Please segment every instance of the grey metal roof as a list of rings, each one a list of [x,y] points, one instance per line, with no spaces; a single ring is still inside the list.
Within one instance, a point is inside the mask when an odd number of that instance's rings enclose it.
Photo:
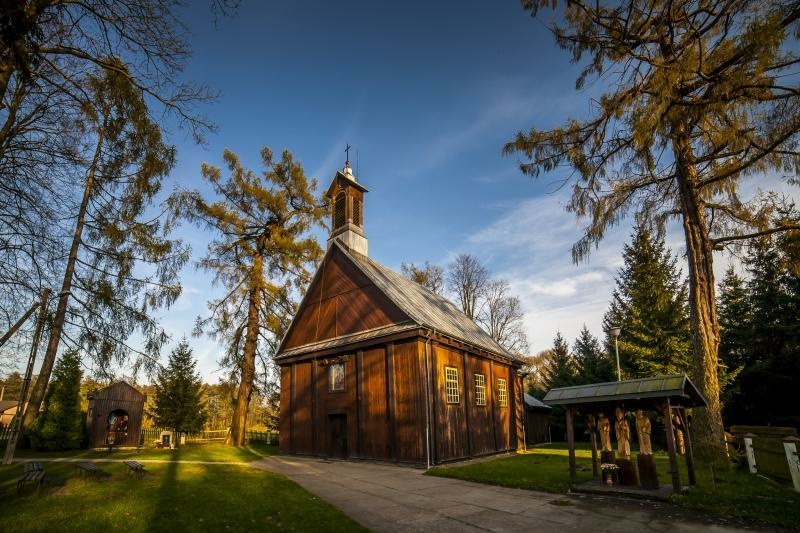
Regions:
[[[547,405],[540,400],[524,392],[524,402],[526,406],[542,410],[552,410],[551,406]]]
[[[612,382],[599,383],[551,389],[546,395],[543,401],[551,405],[586,404],[595,404],[627,400],[665,399],[669,398],[674,403],[688,407],[697,406],[705,406],[706,402],[702,395],[686,375],[671,375]]]
[[[404,331],[417,329],[418,325],[412,322],[407,322],[380,327],[353,334],[340,336],[335,338],[307,344],[283,351],[276,359],[282,359],[335,347],[390,335]]]
[[[348,249],[334,239],[333,245],[338,247],[387,297],[415,322],[421,326],[501,356],[516,360],[516,357],[508,352],[487,333],[455,306],[452,302],[421,285],[408,279],[368,257]]]

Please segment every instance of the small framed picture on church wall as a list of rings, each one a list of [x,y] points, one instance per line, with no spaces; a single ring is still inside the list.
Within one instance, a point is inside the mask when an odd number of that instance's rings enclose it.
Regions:
[[[329,391],[332,392],[345,391],[345,364],[343,363],[334,363],[329,366]]]

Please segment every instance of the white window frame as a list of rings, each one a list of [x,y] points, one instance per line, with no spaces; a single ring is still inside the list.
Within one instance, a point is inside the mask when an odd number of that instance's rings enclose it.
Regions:
[[[475,395],[476,405],[481,406],[487,406],[486,389],[486,383],[485,374],[477,373],[474,374],[475,388]]]
[[[498,400],[498,405],[501,407],[508,407],[508,395],[507,380],[504,378],[498,378],[497,384]]]
[[[458,369],[455,367],[445,366],[445,395],[446,403],[451,404],[460,404],[460,394],[458,380]]]

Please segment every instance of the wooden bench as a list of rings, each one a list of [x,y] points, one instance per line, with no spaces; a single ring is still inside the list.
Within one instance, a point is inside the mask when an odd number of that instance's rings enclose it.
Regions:
[[[44,470],[41,463],[37,462],[27,462],[25,463],[24,464],[24,473],[34,472],[37,471],[42,471]]]
[[[137,461],[129,460],[125,460],[124,464],[126,468],[126,473],[130,474],[134,473],[140,475],[144,475],[145,471],[145,465]]]
[[[89,462],[78,462],[75,466],[84,477],[88,475],[95,477],[101,470],[98,466],[93,463]]]
[[[24,487],[26,483],[37,483],[37,493],[41,490],[46,476],[45,472],[41,467],[41,463],[26,463],[24,469],[23,475],[19,479],[17,488],[19,493]],[[34,467],[38,465],[38,469]]]

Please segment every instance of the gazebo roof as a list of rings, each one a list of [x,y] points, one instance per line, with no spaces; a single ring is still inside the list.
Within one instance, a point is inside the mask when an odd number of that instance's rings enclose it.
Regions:
[[[641,401],[646,404],[659,399],[664,400],[669,399],[673,405],[680,405],[684,407],[702,407],[707,405],[702,395],[686,375],[670,375],[620,381],[599,383],[551,389],[546,395],[543,401],[550,405],[601,404],[624,401]]]

